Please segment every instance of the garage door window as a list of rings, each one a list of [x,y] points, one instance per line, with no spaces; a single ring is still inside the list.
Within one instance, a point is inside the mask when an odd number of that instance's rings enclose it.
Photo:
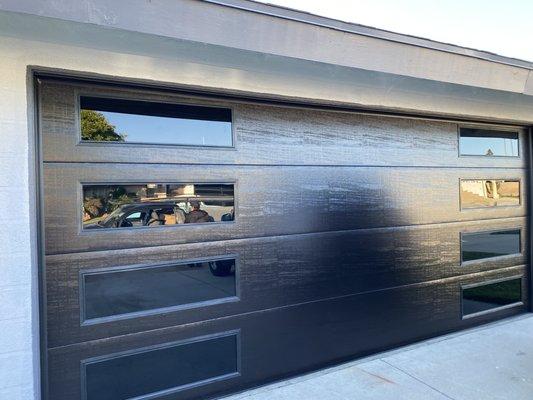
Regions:
[[[484,283],[479,284],[463,286],[462,291],[462,308],[464,317],[478,315],[504,308],[522,304],[522,277]]]
[[[460,128],[460,155],[487,156],[494,156],[515,157],[519,157],[519,137],[517,132],[513,132],[493,130],[468,128]]]
[[[82,381],[84,385],[82,391],[84,400],[150,399],[171,394],[186,389],[239,376],[239,345],[238,332],[221,334],[217,337],[196,339],[179,343],[151,347],[82,361]]]
[[[161,265],[135,266],[85,271],[80,274],[82,323],[96,323],[104,320],[134,317],[140,314],[152,314],[194,307],[203,306],[230,300],[237,300],[235,269],[236,265],[236,258],[208,259],[210,260],[173,263]]]
[[[521,233],[520,229],[515,229],[511,230],[504,230],[487,232],[461,233],[461,246],[462,262],[472,261],[508,255],[516,255],[521,253]]]
[[[223,222],[229,222],[234,220],[234,184],[189,184],[145,183],[143,184],[106,185],[83,185],[83,228],[87,230],[107,228],[128,228],[143,227],[154,228],[172,225]]]
[[[472,180],[464,179],[460,181],[461,199],[461,208],[480,208],[489,207],[512,206],[516,206],[520,205],[520,181],[516,180]]]
[[[91,97],[81,96],[80,101],[80,126],[82,142],[105,142],[208,146],[229,147],[233,146],[232,129],[232,109],[191,105],[151,102],[120,99]]]

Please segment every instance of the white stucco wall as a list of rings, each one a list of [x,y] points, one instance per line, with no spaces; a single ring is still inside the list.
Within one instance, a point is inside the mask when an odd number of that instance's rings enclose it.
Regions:
[[[457,115],[518,122],[533,121],[533,98],[522,94],[498,91],[405,78],[367,71],[314,63],[213,46],[175,41],[167,38],[134,35],[121,31],[30,16],[14,15],[0,12],[0,208],[0,353],[0,400],[39,399],[39,353],[36,208],[34,175],[33,104],[31,82],[28,78],[28,66],[36,66],[123,78],[197,87],[222,89],[236,93],[255,93],[265,97],[277,97],[303,99],[324,103],[358,105],[396,110],[410,110],[445,115]]]
[[[35,399],[38,394],[38,350],[39,346],[38,321],[37,273],[35,260],[34,215],[35,205],[31,188],[33,176],[30,172],[31,148],[30,130],[28,114],[28,101],[26,79],[26,68],[21,66],[20,61],[1,51],[0,66],[0,207],[2,211],[0,216],[0,399]]]

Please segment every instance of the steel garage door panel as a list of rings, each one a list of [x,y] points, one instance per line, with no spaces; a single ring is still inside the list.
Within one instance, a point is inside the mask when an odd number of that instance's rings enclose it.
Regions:
[[[461,178],[476,179],[490,178],[525,180],[525,171],[521,169],[483,169],[382,168],[362,167],[335,168],[323,167],[285,167],[187,166],[120,164],[69,164],[55,163],[46,165],[44,170],[45,194],[45,218],[48,254],[104,249],[123,248],[277,235],[344,230],[389,226],[397,226],[522,216],[526,216],[525,185],[521,184],[521,204],[517,206],[460,210],[459,182]],[[104,229],[81,231],[82,184],[144,183],[145,182],[178,183],[235,183],[235,220],[231,222],[198,226],[184,225],[144,229]]]
[[[469,167],[499,167],[522,168],[527,165],[524,157],[500,157],[489,159],[481,157],[458,157],[458,125],[452,122],[434,121],[393,117],[383,117],[363,114],[246,104],[241,102],[217,101],[144,91],[69,84],[43,83],[41,93],[41,113],[44,161],[93,162],[188,163],[213,164],[322,165],[391,165]],[[199,147],[96,144],[80,143],[78,101],[80,95],[85,95],[167,102],[181,104],[195,104],[231,108],[233,112],[234,148],[224,149],[203,148]],[[528,154],[526,131],[515,127],[505,127],[508,131],[520,132],[519,154]]]
[[[243,313],[414,284],[523,264],[527,262],[527,226],[525,217],[518,218],[402,228],[391,228],[322,234],[293,235],[280,238],[256,238],[193,244],[48,256],[48,297],[49,343],[53,346],[158,328],[189,323]],[[112,272],[121,265],[124,271],[136,271],[139,264],[156,266],[195,259],[200,254],[208,260],[223,256],[237,258],[236,278],[239,298],[223,296],[228,301],[212,304],[195,303],[172,309],[149,309],[140,314],[116,314],[114,318],[80,326],[80,305],[84,297],[80,293],[80,272],[89,271]],[[495,229],[506,230],[520,228],[522,253],[473,262],[461,266],[460,234],[464,232],[484,232]],[[130,292],[125,287],[122,294],[114,297],[117,302],[135,299],[135,285]],[[190,290],[199,290],[197,281]],[[127,272],[123,284],[129,284]]]
[[[40,86],[40,125],[43,155],[45,258],[43,307],[47,333],[47,369],[50,400],[78,400],[135,398],[194,399],[226,393],[399,345],[523,312],[529,299],[528,139],[523,128],[482,125],[253,104],[146,90],[44,80]],[[162,103],[166,113],[174,113],[172,103],[196,122],[214,106],[213,122],[221,122],[232,145],[213,147],[152,144],[106,143],[81,140],[80,105],[84,96],[150,103],[134,103],[145,117]],[[460,156],[459,129],[470,126],[470,141],[477,141],[478,128],[503,130],[503,137],[514,136],[510,145],[517,157]],[[107,100],[94,100],[93,104],[112,104]],[[198,208],[210,210],[208,219]]]
[[[216,394],[241,389],[255,383],[318,367],[327,363],[337,362],[366,354],[444,332],[467,327],[499,317],[509,316],[526,310],[524,305],[500,311],[495,315],[481,317],[476,320],[460,318],[460,285],[489,279],[518,276],[524,273],[524,267],[514,267],[504,270],[488,272],[465,279],[457,278],[397,289],[303,304],[290,307],[272,309],[264,312],[241,315],[171,328],[83,343],[50,350],[51,392],[55,400],[80,399],[80,361],[191,338],[239,329],[240,333],[240,376],[181,392],[179,399],[194,399],[209,394]]]

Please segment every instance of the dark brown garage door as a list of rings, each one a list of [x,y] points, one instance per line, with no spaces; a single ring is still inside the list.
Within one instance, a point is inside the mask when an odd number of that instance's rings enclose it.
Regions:
[[[527,137],[522,129],[437,121],[226,102],[151,91],[44,80],[40,86],[40,124],[43,157],[45,252],[45,298],[47,377],[50,400],[175,399],[191,399],[233,391],[333,363],[525,311],[528,297]]]

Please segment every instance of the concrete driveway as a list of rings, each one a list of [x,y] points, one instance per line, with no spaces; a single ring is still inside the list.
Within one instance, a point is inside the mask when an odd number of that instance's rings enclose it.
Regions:
[[[533,400],[533,314],[527,314],[481,327],[444,336],[389,352],[334,367],[225,398],[227,400],[361,400],[368,399],[395,400]]]

